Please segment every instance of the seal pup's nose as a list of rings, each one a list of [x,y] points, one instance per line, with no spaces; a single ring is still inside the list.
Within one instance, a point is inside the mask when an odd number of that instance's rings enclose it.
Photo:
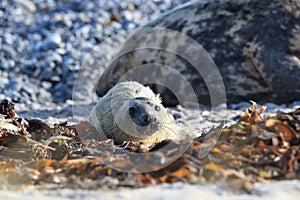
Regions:
[[[149,114],[143,114],[141,117],[141,126],[146,126],[150,124],[151,122],[151,116],[150,118]]]
[[[146,126],[150,124],[152,119],[151,120],[151,116],[149,114],[141,104],[135,102],[128,108],[128,112],[131,118],[135,124],[142,127]]]
[[[128,110],[129,114],[131,117],[135,114],[136,110],[137,109],[133,106],[131,106]]]

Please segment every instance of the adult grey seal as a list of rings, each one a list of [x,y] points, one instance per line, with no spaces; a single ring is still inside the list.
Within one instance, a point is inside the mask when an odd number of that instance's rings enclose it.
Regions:
[[[148,27],[161,27],[178,31],[192,38],[204,47],[216,64],[222,76],[224,83],[228,103],[252,100],[261,103],[267,102],[280,103],[288,103],[300,99],[300,0],[267,1],[255,0],[244,0],[208,1],[198,0],[181,6],[165,14],[145,26]],[[121,77],[135,67],[144,64],[157,63],[172,67],[186,78],[194,89],[199,103],[210,104],[210,96],[204,80],[187,61],[162,49],[138,49],[147,46],[151,47],[154,43],[166,47],[173,46],[187,53],[193,54],[193,50],[187,45],[165,35],[158,35],[152,34],[146,35],[137,30],[125,43],[121,53],[128,49],[136,49],[136,50],[121,56],[110,65],[101,77],[96,91],[99,96],[103,96],[109,89],[119,81]],[[164,104],[170,106],[178,103],[170,91],[158,85],[150,84],[151,88],[156,92],[161,94]],[[142,83],[148,76],[144,75],[140,77],[131,77],[125,80],[136,80]]]

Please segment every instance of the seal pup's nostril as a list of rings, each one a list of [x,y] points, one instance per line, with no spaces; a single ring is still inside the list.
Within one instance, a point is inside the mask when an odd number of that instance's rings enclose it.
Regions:
[[[144,126],[145,126],[149,125],[151,121],[151,117],[147,114],[145,114],[141,116],[142,120],[142,121],[141,125]]]
[[[136,108],[132,106],[133,107],[131,107],[128,109],[129,113],[130,116],[134,115],[135,111],[136,113]]]
[[[158,121],[156,117],[152,117],[152,120],[154,124],[158,123]]]

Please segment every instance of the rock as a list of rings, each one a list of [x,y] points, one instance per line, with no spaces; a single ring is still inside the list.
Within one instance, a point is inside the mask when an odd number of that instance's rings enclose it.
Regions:
[[[56,33],[54,33],[48,36],[48,42],[53,43],[59,45],[62,41],[60,34]]]
[[[28,0],[13,0],[18,3],[19,3],[23,6],[31,13],[32,13],[36,11],[36,7],[34,3]]]
[[[40,41],[36,43],[35,46],[35,50],[37,51],[46,50],[47,46],[46,48],[47,45],[44,41]]]
[[[288,103],[300,99],[300,4],[299,0],[270,1],[250,0],[220,1],[206,1],[200,0],[188,3],[161,16],[157,19],[147,24],[146,27],[161,27],[181,32],[192,38],[204,47],[216,64],[224,82],[228,104],[243,101],[253,100],[261,104],[270,101],[277,104]],[[97,95],[102,96],[121,79],[119,78],[135,66],[154,63],[170,66],[187,79],[195,91],[199,102],[203,104],[211,104],[211,97],[206,85],[201,77],[187,61],[165,52],[160,49],[144,49],[132,52],[120,57],[108,67],[100,79],[97,88]],[[145,47],[159,46],[163,49],[172,46],[187,54],[193,54],[193,49],[187,44],[183,44],[167,35],[159,35],[159,31],[147,35],[140,31],[136,31],[126,42],[121,53],[129,49],[134,49]],[[166,105],[174,105],[178,103],[177,99],[168,90],[153,84],[151,88],[160,93]],[[131,80],[142,79],[148,79],[147,74],[143,74],[142,77],[130,77]]]

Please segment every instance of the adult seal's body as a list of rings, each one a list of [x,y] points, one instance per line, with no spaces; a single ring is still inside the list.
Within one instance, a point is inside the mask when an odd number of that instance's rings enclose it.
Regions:
[[[116,85],[105,95],[101,98],[92,111],[89,118],[89,122],[98,130],[103,133],[109,138],[114,139],[115,143],[119,144],[125,141],[129,141],[144,142],[152,146],[152,145],[165,139],[171,139],[175,138],[175,134],[177,127],[174,122],[172,117],[162,105],[160,97],[154,94],[152,90],[148,87],[146,87],[136,82],[123,82]]]
[[[160,27],[178,31],[192,38],[204,47],[216,64],[221,74],[226,89],[227,102],[234,103],[251,99],[261,103],[271,101],[275,103],[288,103],[300,99],[300,0],[264,1],[259,0],[209,1],[198,0],[181,6],[167,13],[146,25],[146,27]],[[205,104],[210,104],[211,97],[201,76],[207,75],[197,73],[190,63],[178,56],[163,50],[170,47],[175,48],[186,54],[197,57],[191,46],[175,38],[171,38],[158,31],[147,35],[138,30],[127,40],[118,58],[105,71],[98,84],[97,93],[100,97],[120,80],[122,76],[137,66],[154,63],[170,66],[186,78],[194,89],[199,102]],[[150,85],[154,91],[161,94],[164,104],[169,105],[177,104],[176,100],[167,89],[157,85]],[[141,76],[129,77],[127,80],[136,80],[140,82],[158,82],[154,80],[148,81],[149,75],[145,74]],[[135,51],[122,55],[127,50]],[[164,79],[173,78],[170,76],[164,75]],[[160,49],[150,48],[154,46],[160,46]],[[179,92],[185,88],[179,86]]]

